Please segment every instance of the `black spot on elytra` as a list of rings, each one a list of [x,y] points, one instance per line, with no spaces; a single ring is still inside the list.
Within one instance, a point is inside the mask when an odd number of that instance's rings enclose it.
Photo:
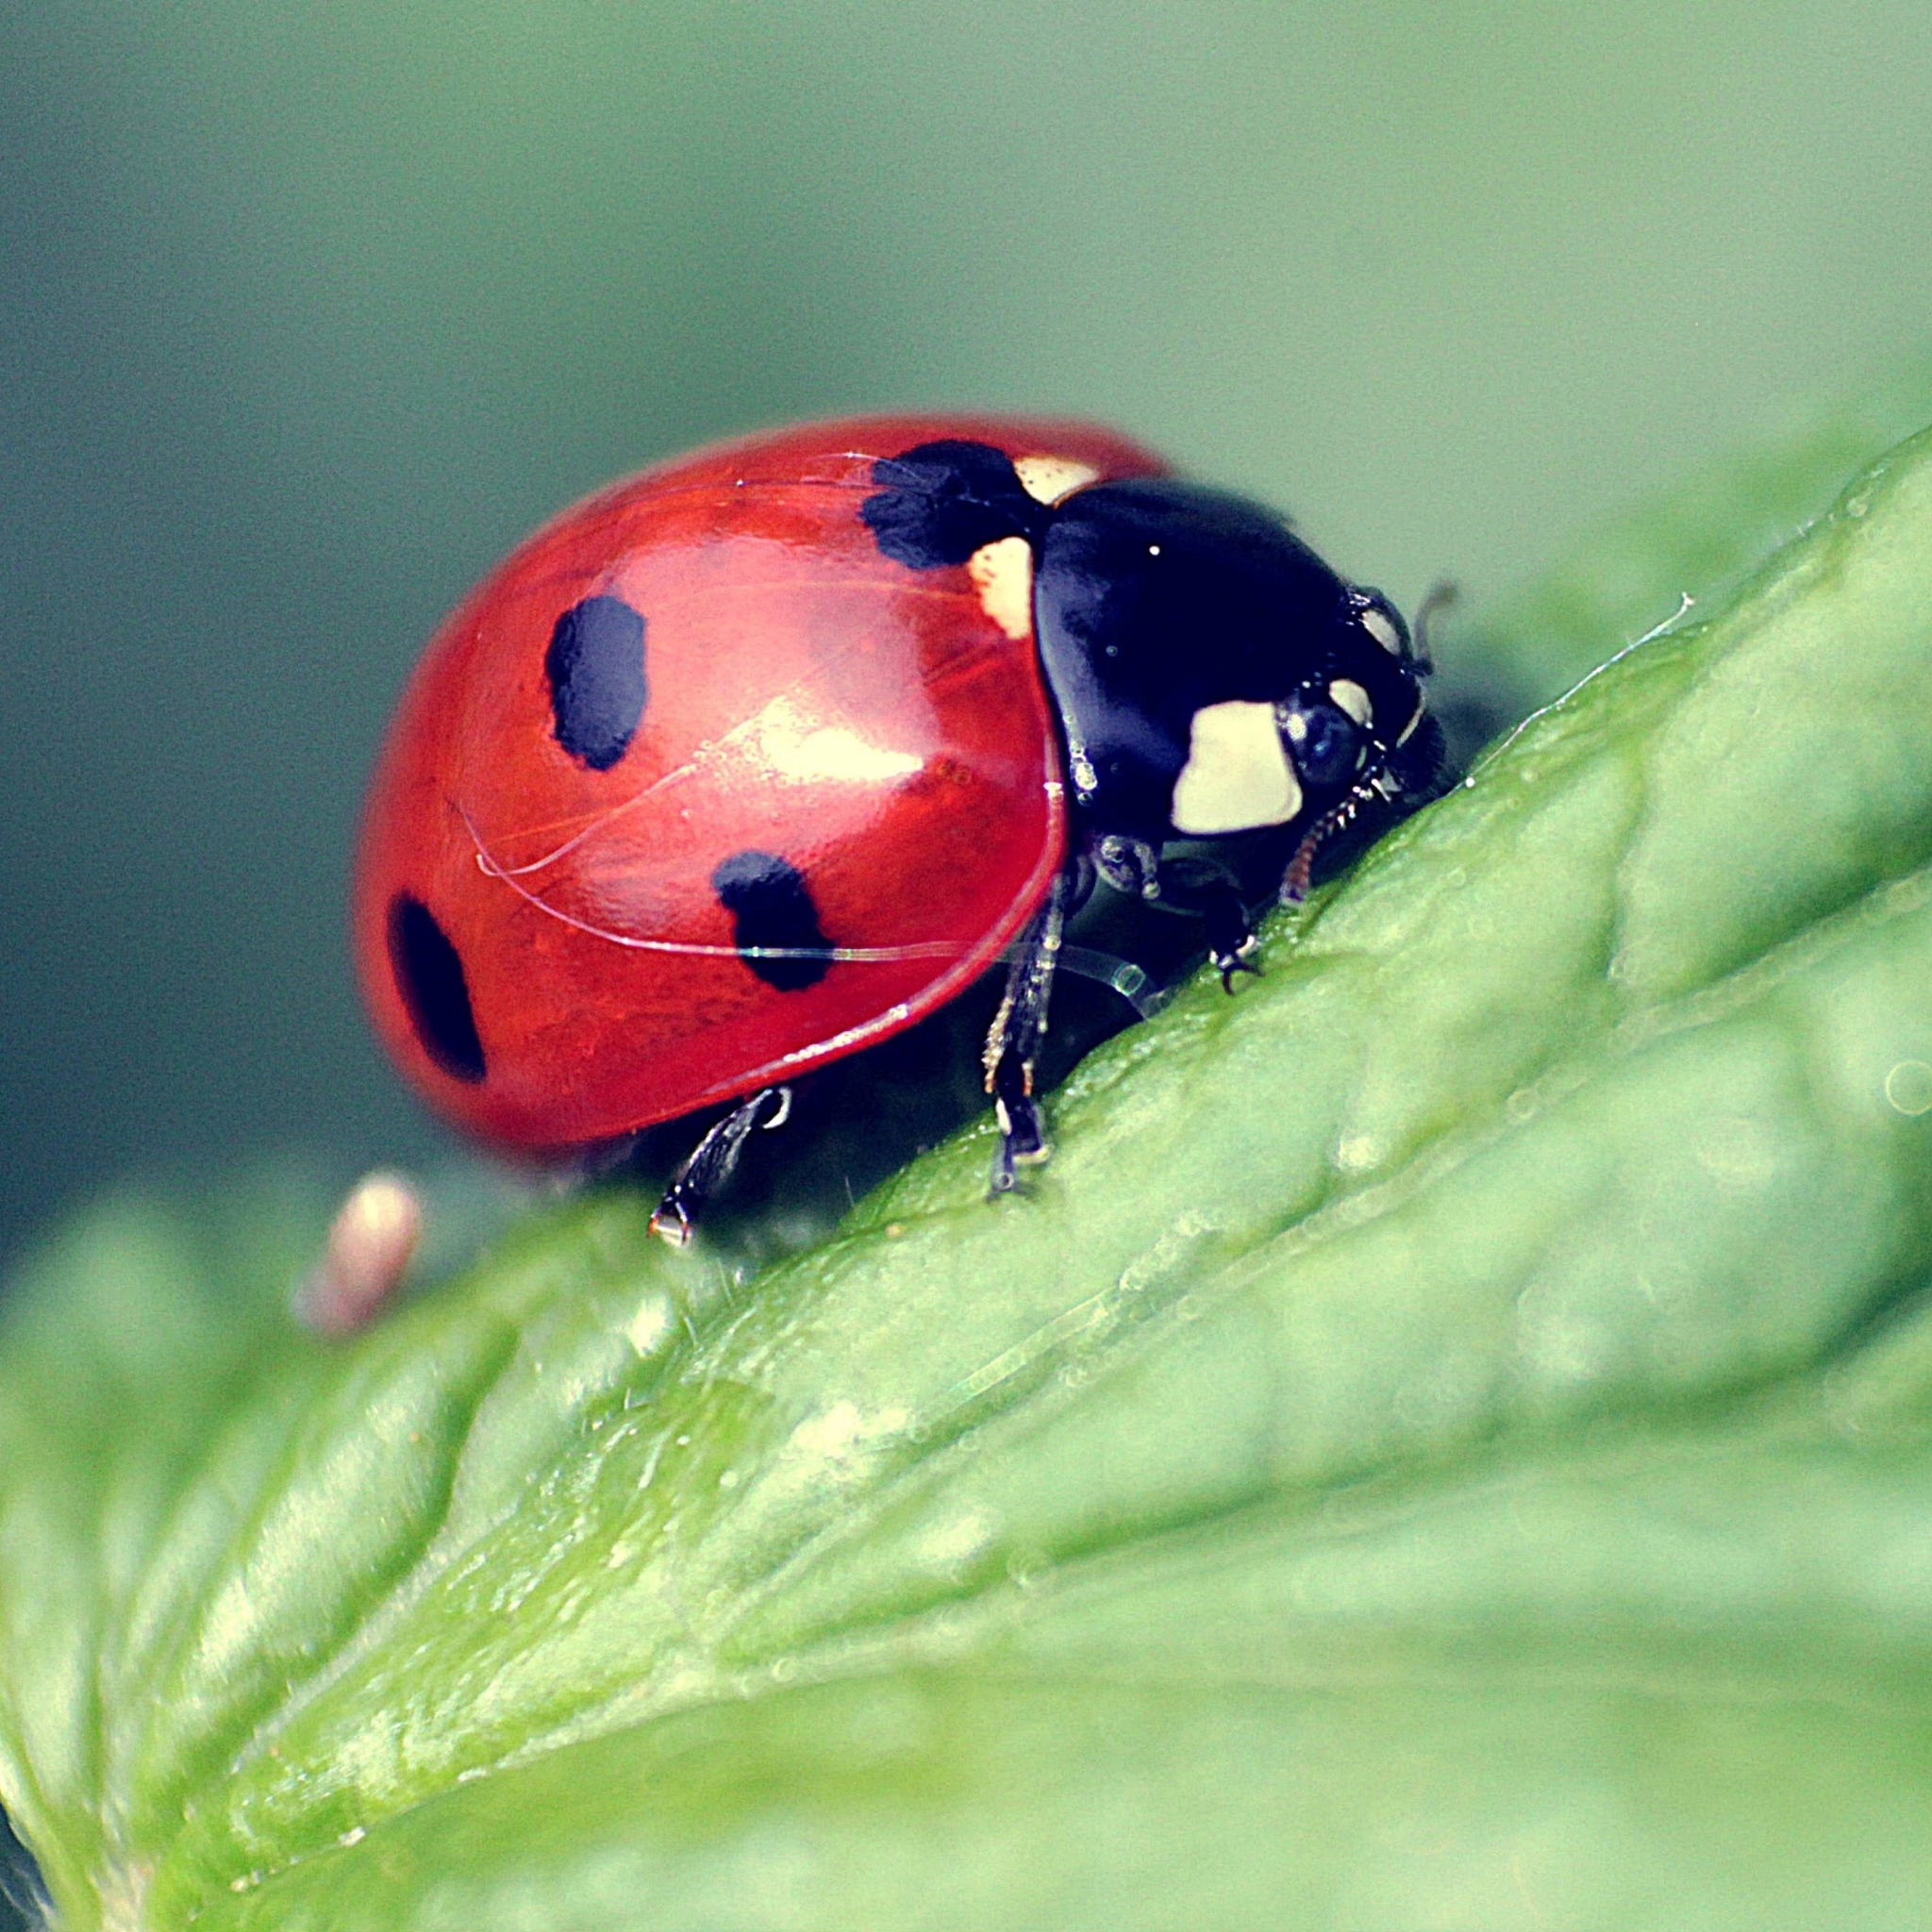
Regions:
[[[408,893],[398,893],[391,904],[388,924],[389,951],[397,987],[425,1054],[447,1074],[469,1085],[480,1083],[486,1074],[486,1058],[475,1024],[460,956],[426,906]]]
[[[830,963],[825,957],[784,957],[801,953],[822,956],[831,951],[804,875],[784,858],[767,853],[747,850],[732,855],[715,869],[710,882],[720,900],[735,920],[735,942],[747,968],[764,982],[781,991],[803,991],[824,979]]]
[[[1052,512],[1026,492],[1008,456],[989,445],[961,439],[928,442],[874,463],[873,479],[880,492],[864,500],[858,511],[886,557],[914,569],[960,564],[985,544],[1015,535],[1035,538]]]
[[[592,770],[607,771],[624,757],[648,701],[644,656],[645,620],[617,596],[596,595],[580,601],[558,618],[545,656],[545,670],[550,687],[555,736],[567,753]]]

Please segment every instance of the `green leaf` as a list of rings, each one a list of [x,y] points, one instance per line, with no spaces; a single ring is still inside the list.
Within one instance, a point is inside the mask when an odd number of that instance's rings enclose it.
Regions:
[[[1660,636],[1588,680],[1269,941],[1267,978],[1230,1002],[1209,979],[1086,1061],[1054,1104],[1061,1149],[1026,1198],[986,1205],[984,1125],[914,1164],[823,1246],[748,1281],[650,1241],[639,1200],[592,1194],[528,1222],[475,1271],[341,1350],[301,1338],[278,1316],[306,1224],[239,1208],[212,1224],[120,1208],[56,1243],[17,1291],[0,1346],[0,1794],[41,1856],[64,1925],[282,1932],[783,1926],[1907,1927],[1932,1917],[1932,438],[1888,457],[1721,614]]]

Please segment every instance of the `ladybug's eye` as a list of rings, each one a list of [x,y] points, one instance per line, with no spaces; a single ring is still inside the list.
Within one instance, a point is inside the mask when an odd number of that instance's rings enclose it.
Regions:
[[[1291,757],[1304,783],[1311,787],[1335,786],[1352,778],[1361,761],[1363,736],[1356,722],[1334,704],[1293,701],[1285,708],[1280,722]]]

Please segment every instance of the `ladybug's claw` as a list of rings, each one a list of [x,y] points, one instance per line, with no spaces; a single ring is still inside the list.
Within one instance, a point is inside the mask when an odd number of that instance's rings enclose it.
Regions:
[[[1210,964],[1220,974],[1224,992],[1232,996],[1235,976],[1241,973],[1261,977],[1261,969],[1255,959],[1259,943],[1251,933],[1236,947],[1229,951],[1216,951],[1210,955]]]
[[[1246,909],[1238,891],[1230,880],[1214,880],[1201,896],[1201,908],[1206,921],[1209,964],[1220,974],[1224,992],[1233,994],[1235,975],[1244,973],[1259,976],[1261,968],[1256,963],[1259,941],[1249,926]]]
[[[684,1206],[668,1192],[650,1218],[648,1224],[649,1232],[662,1240],[675,1249],[681,1250],[690,1246],[694,1237],[694,1224]]]
[[[1018,1168],[1044,1164],[1052,1152],[1039,1107],[1028,1095],[1011,1101],[1002,1098],[995,1101],[995,1114],[1001,1132],[1000,1144],[994,1156],[989,1193],[993,1197],[1015,1191],[1019,1183]]]

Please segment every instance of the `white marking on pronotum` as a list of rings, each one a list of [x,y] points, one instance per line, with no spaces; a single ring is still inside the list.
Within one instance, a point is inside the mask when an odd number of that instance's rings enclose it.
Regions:
[[[1352,680],[1343,678],[1332,681],[1328,688],[1328,694],[1332,702],[1358,725],[1367,728],[1373,722],[1373,708],[1369,695],[1363,687]]]
[[[1009,640],[1022,642],[1032,636],[1032,592],[1033,562],[1031,547],[1025,538],[1015,535],[984,545],[969,558],[967,567],[978,593],[982,608]]]
[[[1400,632],[1384,612],[1373,605],[1363,608],[1360,613],[1360,623],[1383,648],[1391,654],[1399,657],[1403,655],[1404,647]]]
[[[1264,703],[1231,701],[1203,708],[1191,720],[1189,759],[1174,784],[1170,814],[1176,831],[1191,836],[1212,836],[1288,822],[1301,810],[1302,791],[1280,740],[1274,705]]]
[[[1100,473],[1093,466],[1072,458],[1048,454],[1030,454],[1014,458],[1013,465],[1023,486],[1037,501],[1049,505],[1057,504],[1074,491],[1094,481]]]

